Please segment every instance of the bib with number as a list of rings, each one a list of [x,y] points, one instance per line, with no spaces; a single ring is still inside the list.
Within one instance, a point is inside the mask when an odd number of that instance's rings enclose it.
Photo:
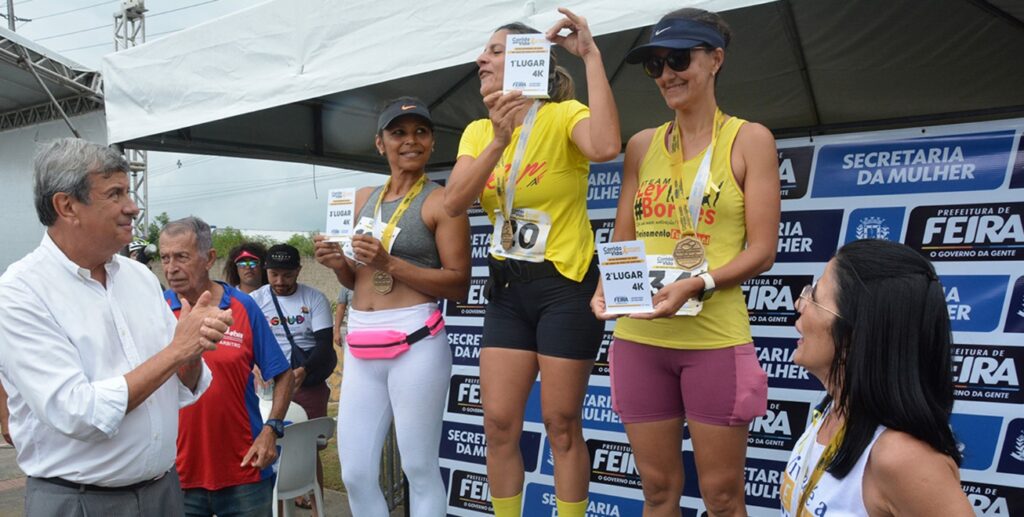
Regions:
[[[678,267],[672,255],[647,255],[647,262],[652,296],[666,286],[678,280],[696,276],[707,271],[708,267],[706,259],[697,269],[690,271]],[[684,303],[676,313],[677,316],[697,316],[703,308],[703,302],[695,298],[691,298]]]
[[[551,217],[543,211],[526,208],[515,208],[511,211],[510,218],[513,234],[513,245],[508,249],[504,249],[501,245],[501,230],[506,220],[499,209],[495,211],[495,224],[491,239],[490,253],[496,257],[540,263],[544,261],[547,243],[551,228]]]

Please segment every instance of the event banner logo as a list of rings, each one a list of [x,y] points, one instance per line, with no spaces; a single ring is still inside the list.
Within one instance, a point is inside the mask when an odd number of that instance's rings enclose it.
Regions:
[[[1013,291],[1007,307],[1007,315],[1004,327],[1004,332],[1024,333],[1024,275],[1015,281]]]
[[[1024,418],[1018,418],[1011,421],[1007,427],[1006,435],[997,470],[1001,472],[1024,475]]]
[[[611,242],[613,233],[615,220],[613,219],[592,219],[590,222],[594,235],[595,241],[595,254],[597,245]]]
[[[749,425],[748,446],[770,449],[789,451],[793,449],[797,440],[803,433],[806,426],[810,404],[805,402],[777,400],[768,400],[766,415],[757,418]]]
[[[954,345],[952,352],[954,392],[957,399],[964,400],[1018,404],[1024,403],[1024,394],[1021,389],[1020,381],[1024,364],[1024,347],[995,345],[971,345]]]
[[[848,217],[847,228],[844,243],[865,239],[873,239],[900,242],[905,212],[905,207],[887,207],[885,208],[862,208],[853,210]]]
[[[482,328],[473,326],[456,326],[446,325],[445,329],[447,334],[448,343],[452,351],[453,361],[454,365],[479,367],[479,359],[482,337]]]
[[[480,378],[476,376],[452,375],[450,382],[447,410],[449,413],[479,416],[483,415],[482,401],[480,395]]]
[[[624,433],[624,428],[617,414],[612,410],[610,387],[594,386],[588,386],[586,393],[584,394],[582,412],[582,424],[584,428]],[[539,382],[532,387],[526,406],[524,418],[529,422],[543,423],[541,407],[540,384]]]
[[[836,250],[843,216],[843,209],[834,210],[790,211],[782,212],[779,228],[776,262],[827,262]]]
[[[449,497],[449,506],[483,513],[494,514],[493,507],[490,501],[489,485],[486,474],[454,470]]]
[[[594,492],[590,492],[588,505],[586,511],[586,517],[621,517],[638,516],[642,514],[643,508],[642,500],[617,497]],[[529,483],[526,487],[523,512],[523,516],[557,516],[556,505],[556,495],[552,486],[534,483]]]
[[[997,328],[1008,283],[1010,276],[954,275],[942,275],[940,277],[953,331],[989,332]]]
[[[950,418],[951,425],[957,445],[963,456],[961,469],[986,470],[992,465],[993,459],[1003,420],[1001,417],[994,416],[953,413]]]
[[[610,347],[613,340],[613,332],[609,331],[605,331],[603,334],[602,342],[599,348],[598,353],[591,372],[592,375],[605,376],[610,375],[609,358]]]
[[[445,421],[442,430],[442,438],[440,446],[440,456],[446,459],[484,465],[486,464],[486,439],[483,427],[479,425]],[[531,472],[536,469],[538,452],[540,445],[540,432],[523,431],[520,440],[520,447],[526,472]]]
[[[1009,487],[962,481],[961,486],[976,515],[980,517],[1004,517],[1024,515],[1024,489],[1017,487]]]
[[[587,206],[588,210],[607,208],[615,208],[618,202],[622,180],[622,172],[623,162],[620,160],[606,163],[595,163],[590,165],[589,185],[587,197]]]
[[[786,466],[785,462],[753,458],[747,457],[744,470],[746,503],[752,505],[776,509],[780,509],[780,498],[779,491],[781,486],[783,473]]]
[[[623,487],[640,489],[642,486],[632,450],[628,443],[592,439],[586,441],[591,460],[591,482]]]
[[[760,275],[742,283],[741,288],[746,298],[750,324],[755,325],[778,326],[793,326],[798,316],[794,303],[804,286],[810,285],[813,281],[813,275]]]
[[[812,197],[836,197],[966,191],[995,189],[1001,186],[1006,173],[1014,137],[1014,130],[983,133],[930,137],[882,142],[863,142],[823,145],[818,153]]]
[[[824,389],[819,381],[803,368],[793,363],[793,357],[796,347],[796,339],[788,338],[777,338],[755,337],[754,342],[759,362],[767,374],[769,388],[783,388],[819,391]]]
[[[470,239],[471,247],[471,262],[472,266],[486,266],[488,261],[492,227],[489,225],[475,225],[471,227]]]
[[[1024,202],[1010,203],[989,203],[983,204],[923,206],[912,209],[905,242],[933,261],[1010,260],[1021,260],[1024,256],[1024,223],[1021,218],[1024,213]]]
[[[782,200],[803,198],[806,193],[808,185],[814,152],[814,146],[803,146],[778,149],[779,169],[781,196]]]
[[[488,301],[484,295],[484,287],[487,281],[487,277],[472,277],[470,283],[467,299],[464,301],[445,300],[445,315],[451,317],[483,317],[486,310],[486,305]]]
[[[1017,150],[1015,163],[1013,169],[1010,184],[1010,188],[1024,188],[1024,137],[1020,141],[1019,146]]]

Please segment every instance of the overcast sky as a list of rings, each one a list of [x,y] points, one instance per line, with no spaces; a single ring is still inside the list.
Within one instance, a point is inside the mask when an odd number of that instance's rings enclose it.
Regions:
[[[150,152],[149,157],[149,204],[152,215],[167,212],[172,219],[194,214],[219,227],[230,226],[243,229],[314,231],[322,230],[325,222],[327,189],[383,183],[384,176],[311,165],[205,156]],[[120,0],[14,0],[15,16],[32,20],[17,22],[18,33],[89,68],[100,70],[102,55],[113,51],[113,13],[120,8]],[[252,0],[147,0],[146,33],[149,42],[188,27],[228,15],[257,3]],[[0,12],[6,11],[6,2],[0,2]]]

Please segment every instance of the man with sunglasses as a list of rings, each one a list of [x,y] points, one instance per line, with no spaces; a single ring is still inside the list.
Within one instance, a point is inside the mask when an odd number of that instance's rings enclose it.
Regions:
[[[652,29],[649,42],[628,52],[627,63],[642,63],[644,73],[654,81],[668,107],[675,111],[673,120],[634,135],[627,145],[623,167],[623,179],[613,241],[642,240],[656,277],[652,277],[654,311],[618,320],[610,353],[612,390],[616,395],[615,408],[625,426],[643,483],[646,515],[677,515],[684,479],[680,455],[683,423],[689,427],[702,497],[710,515],[745,515],[743,473],[748,424],[766,411],[767,377],[756,360],[741,283],[772,267],[776,251],[780,204],[777,152],[769,129],[720,112],[714,86],[724,63],[731,30],[716,13],[690,8],[669,13]],[[609,320],[600,286],[591,304],[597,316]]]

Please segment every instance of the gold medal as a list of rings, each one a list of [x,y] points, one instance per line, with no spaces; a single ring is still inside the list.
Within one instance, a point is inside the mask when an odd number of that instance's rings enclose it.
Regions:
[[[511,221],[506,219],[503,224],[501,230],[501,237],[500,244],[505,251],[510,250],[514,244],[514,234]]]
[[[673,253],[673,258],[676,264],[681,268],[688,270],[693,270],[700,266],[705,260],[705,251],[703,246],[699,240],[693,235],[686,235],[676,243]]]
[[[387,295],[392,291],[394,284],[394,278],[389,274],[379,270],[375,270],[372,277],[372,283],[375,292],[382,295]]]

